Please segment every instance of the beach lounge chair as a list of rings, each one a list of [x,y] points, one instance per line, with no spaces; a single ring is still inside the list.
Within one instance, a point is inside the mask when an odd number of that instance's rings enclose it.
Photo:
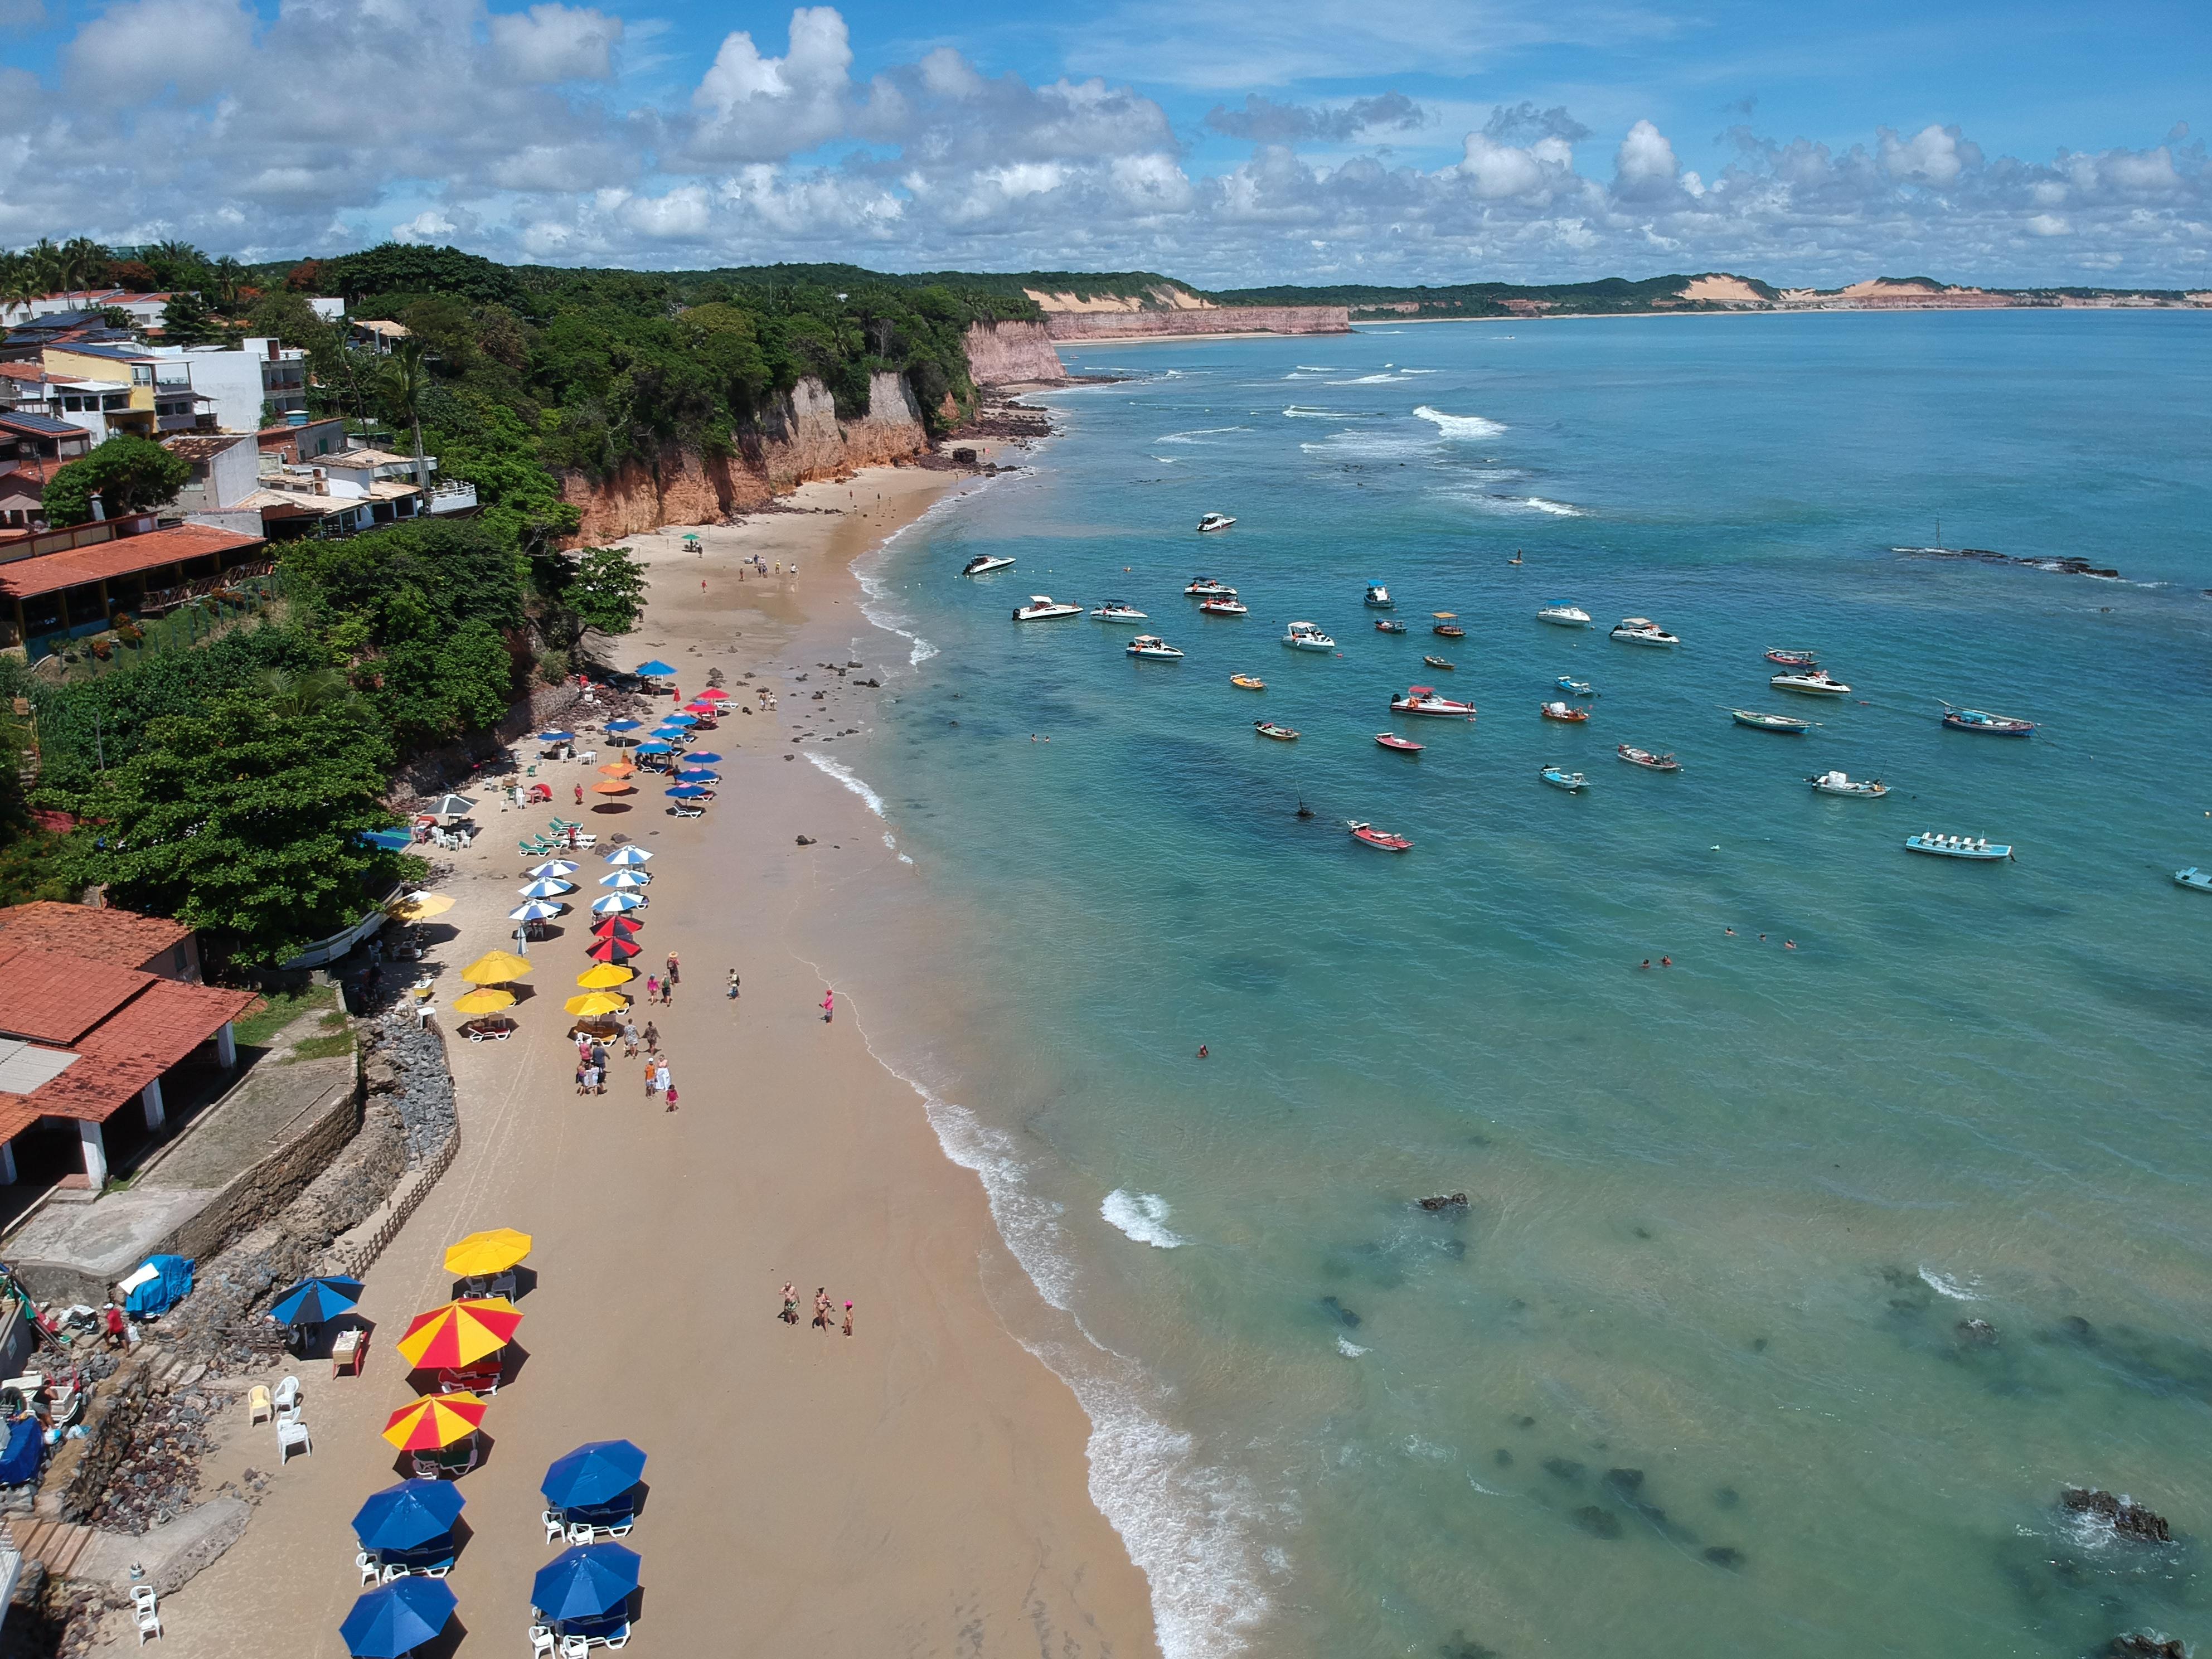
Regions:
[[[275,1409],[270,1389],[264,1384],[255,1384],[248,1391],[249,1425],[274,1419]]]
[[[689,803],[678,803],[671,806],[670,811],[675,816],[680,818],[698,818],[705,816],[703,808]]]
[[[413,1470],[416,1479],[455,1479],[474,1468],[480,1459],[480,1449],[473,1434],[457,1446],[441,1451],[417,1453],[413,1457]]]
[[[288,1461],[290,1449],[295,1446],[303,1448],[307,1455],[313,1455],[312,1442],[308,1428],[304,1423],[295,1419],[278,1422],[276,1431],[281,1465]]]

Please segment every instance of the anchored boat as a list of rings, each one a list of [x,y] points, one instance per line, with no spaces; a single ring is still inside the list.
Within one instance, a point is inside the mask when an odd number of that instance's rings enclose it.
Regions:
[[[1624,619],[1610,631],[1610,638],[1622,642],[1652,647],[1673,647],[1680,643],[1679,637],[1667,632],[1648,618],[1630,617]]]
[[[1187,596],[1202,598],[1235,597],[1237,590],[1211,577],[1200,576],[1193,578],[1183,591]]]
[[[1227,617],[1242,617],[1249,613],[1249,608],[1240,601],[1233,598],[1212,598],[1202,601],[1199,608],[1202,614]]]
[[[1078,605],[1056,602],[1045,595],[1032,595],[1026,605],[1014,609],[1012,618],[1018,622],[1058,619],[1082,615],[1082,607]]]
[[[1364,603],[1367,608],[1380,610],[1395,609],[1395,602],[1383,585],[1380,583],[1369,583],[1366,588]]]
[[[2177,884],[2203,891],[2212,892],[2212,872],[2192,866],[2175,872],[2172,878]]]
[[[1770,679],[1771,688],[1801,695],[1839,696],[1850,694],[1852,687],[1830,677],[1824,670],[1812,668],[1774,675]]]
[[[1543,718],[1564,723],[1587,723],[1590,717],[1590,710],[1561,701],[1549,701],[1540,705],[1540,713]]]
[[[1310,622],[1292,622],[1288,626],[1281,642],[1290,648],[1316,652],[1334,652],[1337,642]]]
[[[1295,741],[1300,735],[1296,730],[1273,722],[1262,720],[1255,722],[1255,729],[1260,735],[1279,741]]]
[[[1441,696],[1432,687],[1415,685],[1401,696],[1395,696],[1389,701],[1390,711],[1395,714],[1420,715],[1434,717],[1473,719],[1478,711],[1474,704]]]
[[[979,555],[964,565],[959,574],[964,576],[975,576],[1015,566],[1016,561],[1012,556]]]
[[[1402,635],[1408,631],[1407,623],[1391,618],[1379,618],[1373,623],[1376,631],[1389,634]]]
[[[1425,746],[1419,742],[1386,732],[1376,734],[1375,741],[1378,745],[1395,751],[1410,754],[1419,754]]]
[[[1433,626],[1432,632],[1437,635],[1449,638],[1463,638],[1466,632],[1464,628],[1453,622],[1439,622]]]
[[[1147,613],[1118,601],[1106,603],[1095,609],[1090,613],[1092,619],[1109,623],[1134,623],[1148,619]]]
[[[1593,620],[1588,612],[1567,601],[1555,601],[1538,610],[1537,620],[1555,625],[1578,629],[1590,627]]]
[[[1862,798],[1879,798],[1888,793],[1887,787],[1879,780],[1852,781],[1841,770],[1832,770],[1826,773],[1808,777],[1807,781],[1815,792]]]
[[[1817,655],[1812,651],[1775,647],[1767,649],[1765,653],[1765,659],[1778,665],[1793,668],[1811,668],[1817,665]]]
[[[1996,714],[1986,711],[1954,707],[1946,702],[1942,723],[1946,728],[1988,735],[2023,738],[2029,737],[2037,728],[2035,722]]]
[[[1596,696],[1590,683],[1576,680],[1569,677],[1563,676],[1555,680],[1555,684],[1562,690],[1577,696]]]
[[[1142,634],[1131,640],[1125,648],[1127,655],[1135,658],[1164,660],[1179,660],[1186,654],[1181,650],[1169,645],[1158,636]]]
[[[1450,661],[1436,656],[1424,653],[1423,659],[1425,665],[1433,669],[1447,671],[1455,671],[1455,665]]]
[[[1617,747],[1617,755],[1621,760],[1650,769],[1664,772],[1680,772],[1680,764],[1671,753],[1657,754],[1624,743]]]
[[[1731,715],[1736,724],[1754,729],[1788,734],[1802,734],[1810,729],[1810,723],[1786,716],[1740,709],[1730,709]]]
[[[1265,682],[1257,677],[1240,673],[1231,676],[1231,683],[1239,688],[1252,690],[1264,690]]]
[[[1413,842],[1404,836],[1376,830],[1365,821],[1347,821],[1347,828],[1353,839],[1370,847],[1394,853],[1402,853],[1411,849]]]
[[[1907,838],[1904,845],[1907,850],[1938,856],[1984,861],[2012,859],[2014,851],[2009,844],[1993,844],[1985,838],[1967,837],[1924,831]]]
[[[1581,772],[1569,773],[1553,764],[1540,768],[1540,777],[1542,781],[1571,793],[1577,793],[1587,787],[1587,781]]]
[[[1208,512],[1202,516],[1196,527],[1200,533],[1221,531],[1231,526],[1237,520],[1232,517],[1216,512]]]

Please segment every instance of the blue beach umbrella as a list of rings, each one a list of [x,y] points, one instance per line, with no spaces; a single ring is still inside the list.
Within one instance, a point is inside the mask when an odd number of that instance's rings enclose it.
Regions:
[[[564,743],[574,741],[574,734],[571,732],[558,730],[550,730],[535,734],[535,741],[545,743]]]
[[[642,678],[672,677],[677,671],[668,664],[654,659],[639,665],[632,672],[637,676]]]
[[[641,1559],[635,1553],[617,1543],[572,1547],[535,1574],[531,1603],[551,1620],[569,1620],[595,1618],[621,1607],[638,1586]]]
[[[609,865],[619,866],[639,866],[649,862],[653,855],[651,852],[640,847],[632,844],[618,848],[606,855],[604,861]]]
[[[626,718],[606,722],[603,729],[611,733],[623,732],[640,729],[643,722]]]
[[[667,789],[664,792],[666,796],[682,799],[691,799],[699,798],[712,793],[706,786],[696,784],[680,784]]]
[[[651,875],[627,867],[617,870],[600,878],[599,884],[620,889],[634,889],[649,885]]]
[[[685,754],[685,762],[695,764],[709,764],[719,763],[724,758],[718,753],[694,750]]]
[[[640,756],[671,753],[672,745],[665,740],[656,738],[640,744],[635,750]]]
[[[606,915],[640,908],[647,902],[631,892],[616,892],[594,901],[590,908],[593,914]]]
[[[352,1525],[363,1550],[404,1551],[416,1548],[450,1533],[466,1502],[458,1486],[452,1482],[421,1479],[406,1480],[371,1495],[353,1519]]]
[[[539,879],[517,890],[526,899],[544,899],[556,897],[574,890],[572,884],[566,882],[554,879]]]
[[[334,1275],[307,1279],[284,1292],[271,1307],[271,1316],[282,1324],[293,1325],[324,1322],[353,1310],[363,1289],[362,1281],[350,1277]]]
[[[663,727],[672,726],[687,727],[697,724],[699,716],[687,713],[677,713],[664,716],[659,724]]]
[[[361,1595],[341,1625],[340,1634],[355,1659],[397,1659],[434,1638],[451,1619],[456,1605],[455,1594],[443,1581],[410,1575]]]
[[[642,1475],[647,1454],[626,1439],[587,1443],[554,1462],[548,1468],[540,1490],[550,1505],[557,1509],[597,1506],[610,1503],[637,1485]]]
[[[679,781],[696,781],[706,782],[719,781],[720,775],[709,768],[702,766],[684,765],[678,767],[677,775]]]
[[[530,922],[549,920],[559,915],[563,908],[561,905],[540,900],[533,900],[508,913],[508,919],[522,922]]]
[[[536,878],[564,878],[575,872],[580,867],[577,862],[556,860],[545,861],[530,868],[526,873]]]

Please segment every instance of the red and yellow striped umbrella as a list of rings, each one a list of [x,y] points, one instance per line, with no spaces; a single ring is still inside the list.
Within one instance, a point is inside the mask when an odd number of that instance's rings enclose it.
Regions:
[[[489,1402],[468,1391],[421,1399],[393,1413],[383,1433],[385,1438],[402,1451],[425,1451],[442,1449],[459,1442],[480,1427]]]
[[[459,1300],[417,1316],[396,1345],[400,1353],[416,1369],[450,1369],[467,1366],[497,1352],[511,1340],[523,1316],[505,1297]]]

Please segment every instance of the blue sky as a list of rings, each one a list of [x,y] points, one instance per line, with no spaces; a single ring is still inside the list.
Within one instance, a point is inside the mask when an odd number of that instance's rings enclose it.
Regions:
[[[337,250],[391,238],[451,242],[501,258],[657,266],[842,258],[887,268],[1157,268],[1212,287],[1289,281],[1556,280],[1728,269],[1791,285],[1923,271],[1960,281],[2212,287],[2212,175],[2205,165],[2212,6],[1875,3],[1823,7],[1667,0],[1326,0],[1270,7],[1217,0],[1131,0],[1074,8],[981,2],[928,9],[868,0],[824,7],[492,0],[0,0],[0,243],[83,233],[120,242],[174,235],[249,257]]]

